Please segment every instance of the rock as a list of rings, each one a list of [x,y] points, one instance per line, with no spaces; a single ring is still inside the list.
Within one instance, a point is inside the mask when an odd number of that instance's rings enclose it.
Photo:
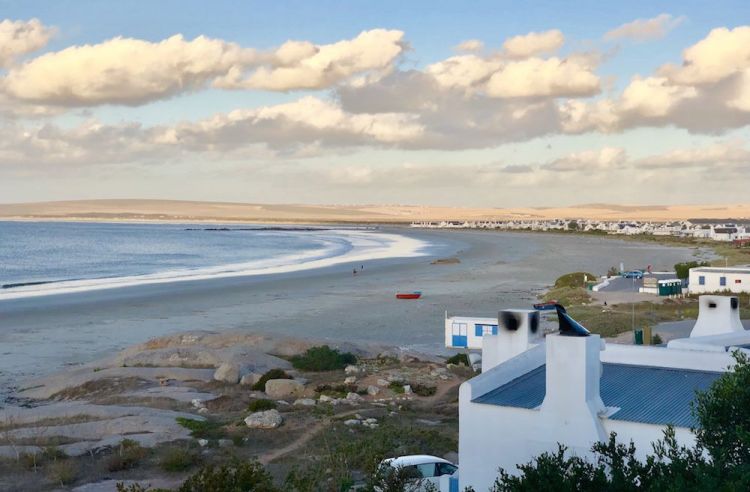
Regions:
[[[290,403],[284,400],[277,400],[276,403],[281,406],[289,406],[290,404]]]
[[[214,380],[231,384],[237,384],[240,379],[240,369],[238,365],[229,363],[222,363],[216,370],[213,376]]]
[[[346,397],[346,401],[347,400],[351,402],[358,402],[363,400],[362,396],[358,394],[353,392],[349,392]]]
[[[206,406],[204,401],[200,399],[192,399],[191,402],[192,406],[198,409],[205,408]]]
[[[373,396],[378,394],[380,391],[380,387],[373,385],[371,385],[367,387],[367,392],[368,394]]]
[[[203,447],[207,446],[209,442],[207,439],[198,439],[198,441],[197,441],[200,446]]]
[[[405,385],[403,386],[404,392],[404,394],[408,395],[412,394],[412,389],[410,385]]]
[[[360,372],[360,368],[354,365],[349,365],[345,367],[345,373],[348,374],[359,374]]]
[[[288,397],[301,397],[304,391],[304,385],[297,381],[288,379],[274,379],[266,382],[265,389],[266,394],[272,399],[280,399]]]
[[[319,401],[322,402],[333,402],[334,400],[335,399],[331,397],[323,394],[321,396],[320,394]]]
[[[243,385],[251,386],[255,384],[260,380],[261,376],[260,374],[254,373],[248,373],[243,376],[240,380],[240,384]]]
[[[386,387],[389,386],[389,381],[388,381],[384,379],[378,379],[377,381],[377,385],[382,387]]]
[[[377,423],[377,419],[373,418],[369,418],[365,420],[365,423],[371,424],[375,424]]]
[[[357,419],[350,419],[343,422],[345,426],[353,426],[360,425],[361,423],[361,421]]]
[[[208,414],[209,412],[208,408],[204,407],[198,410],[198,413],[202,415],[204,414]]]
[[[354,418],[360,420],[364,420],[364,418],[361,414],[357,413],[354,416]]]
[[[298,399],[294,402],[294,406],[308,406],[306,407],[315,406],[317,402],[313,399],[308,398],[304,398],[302,399]]]
[[[251,414],[244,420],[247,427],[251,428],[270,429],[279,427],[283,421],[281,414],[276,409],[272,409],[267,411],[257,412]]]
[[[309,381],[309,379],[302,377],[294,377],[294,380],[304,385],[306,385]]]
[[[357,379],[355,376],[348,376],[350,377],[346,377],[344,381],[344,384],[352,384],[356,383]]]
[[[233,441],[229,439],[219,439],[218,442],[219,447],[226,448],[224,447],[229,447],[233,445]]]
[[[403,375],[399,374],[391,374],[387,376],[387,380],[390,382],[396,382],[401,383],[405,381],[406,379]]]

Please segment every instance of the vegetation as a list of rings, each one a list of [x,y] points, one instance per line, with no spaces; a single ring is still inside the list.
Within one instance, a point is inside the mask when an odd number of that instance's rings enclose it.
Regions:
[[[437,388],[434,386],[429,386],[418,383],[412,383],[411,388],[413,393],[419,396],[426,397],[435,395]]]
[[[403,383],[397,381],[393,381],[388,385],[389,389],[395,393],[399,394],[403,394],[405,392]]]
[[[689,270],[692,268],[707,266],[711,265],[707,262],[689,261],[691,262],[684,262],[678,263],[674,265],[674,269],[676,273],[677,278],[684,280],[689,278]]]
[[[366,390],[360,390],[356,384],[321,384],[321,385],[316,386],[315,392],[331,397],[338,398],[345,397],[350,392],[366,394]]]
[[[274,401],[267,399],[258,399],[250,402],[247,409],[251,412],[257,412],[270,410],[275,409],[277,405]]]
[[[65,486],[70,484],[76,480],[78,473],[78,466],[74,460],[65,459],[55,461],[47,465],[47,474],[52,482]]]
[[[140,446],[138,442],[130,439],[123,439],[113,455],[111,455],[107,461],[107,469],[111,472],[126,470],[134,468],[148,455],[148,450]]]
[[[268,380],[277,379],[294,379],[284,371],[280,369],[271,369],[261,376],[258,382],[253,385],[251,389],[257,391],[265,391],[265,385]]]
[[[597,277],[596,275],[586,272],[575,272],[563,275],[556,280],[554,286],[556,288],[580,288],[585,287],[587,282],[596,281]]]
[[[462,364],[466,366],[470,366],[468,356],[466,353],[459,353],[452,356],[446,360],[446,364],[451,364],[458,365]]]
[[[246,462],[242,461],[234,461],[228,464],[216,467],[209,465],[203,467],[196,473],[186,480],[178,490],[180,492],[275,492],[279,490],[273,484],[271,476],[265,470],[262,465],[255,461]]]
[[[297,369],[305,371],[314,371],[318,372],[342,369],[348,365],[356,363],[357,359],[355,355],[347,352],[343,353],[336,349],[332,349],[327,345],[310,347],[305,353],[299,355],[293,356],[290,360],[293,366]]]
[[[212,420],[199,420],[182,417],[177,417],[176,420],[179,425],[191,431],[191,436],[196,438],[209,439],[218,439],[224,437],[223,423]]]
[[[617,442],[615,433],[611,434],[608,442],[595,444],[591,450],[597,458],[591,463],[577,456],[568,456],[565,447],[560,444],[556,452],[543,454],[526,464],[518,465],[520,475],[512,476],[502,469],[493,487],[492,492],[551,490],[574,490],[583,492],[606,490],[631,491],[661,491],[750,490],[750,416],[744,411],[750,404],[750,362],[744,353],[736,352],[734,356],[737,362],[733,371],[723,374],[707,391],[698,394],[693,410],[699,422],[695,445],[691,448],[678,445],[673,427],[666,428],[663,439],[654,443],[654,453],[644,461],[638,461],[634,444],[625,445]]]
[[[159,465],[164,471],[173,472],[179,472],[184,471],[192,467],[197,462],[197,455],[192,450],[182,447],[172,447],[167,449],[159,461]]]
[[[651,345],[660,345],[664,343],[664,342],[660,335],[659,334],[655,334],[652,336]]]

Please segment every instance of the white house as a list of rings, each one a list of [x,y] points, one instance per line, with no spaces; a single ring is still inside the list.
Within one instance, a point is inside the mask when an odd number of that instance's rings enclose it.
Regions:
[[[688,446],[695,441],[690,428],[696,424],[690,406],[696,391],[706,389],[734,362],[728,350],[750,343],[750,333],[724,327],[724,322],[739,316],[731,312],[707,317],[708,335],[693,337],[703,342],[681,348],[672,341],[667,347],[655,347],[607,344],[597,335],[589,335],[564,312],[559,313],[561,332],[544,338],[531,331],[531,323],[520,322],[516,330],[505,330],[501,322],[498,334],[484,336],[482,374],[463,383],[459,391],[459,491],[469,486],[478,491],[490,489],[501,467],[510,473],[517,473],[516,465],[526,463],[545,451],[557,451],[557,443],[567,445],[569,452],[589,458],[592,444],[607,439],[611,432],[616,432],[621,442],[634,441],[640,459],[652,450],[651,443],[659,439],[667,425],[674,425],[678,442]],[[732,302],[717,301],[717,310],[731,310]],[[502,352],[496,349],[500,346],[515,347]]]
[[[742,268],[700,267],[690,268],[688,289],[689,293],[707,293],[727,291],[733,293],[750,292],[750,268]]]
[[[496,335],[498,332],[498,319],[496,318],[455,316],[449,317],[446,311],[445,322],[445,345],[447,348],[466,349],[473,349],[478,350],[482,349],[482,337],[485,335]]]

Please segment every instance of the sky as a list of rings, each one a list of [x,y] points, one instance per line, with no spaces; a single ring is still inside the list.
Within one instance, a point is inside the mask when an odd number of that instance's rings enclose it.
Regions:
[[[310,204],[403,204],[484,207],[560,206],[591,203],[660,205],[747,203],[750,179],[750,7],[748,0],[707,2],[495,1],[315,1],[262,2],[210,1],[0,1],[0,203],[109,198],[138,198]]]

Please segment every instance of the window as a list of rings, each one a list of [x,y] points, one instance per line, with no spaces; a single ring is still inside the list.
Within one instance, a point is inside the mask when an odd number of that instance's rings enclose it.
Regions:
[[[452,464],[446,463],[437,463],[436,468],[437,466],[437,471],[436,476],[448,475],[453,475],[458,468]]]
[[[726,277],[720,277],[720,286],[726,286]]]
[[[742,282],[742,280],[740,279],[735,279],[735,284],[741,284]]]
[[[705,285],[705,276],[699,276],[698,281],[699,281],[699,285]]]
[[[435,477],[435,463],[427,463],[425,464],[419,464],[415,466],[423,478]]]
[[[454,322],[452,325],[452,335],[466,336],[467,334],[467,324],[465,323],[458,323]]]
[[[498,331],[497,325],[481,324],[475,324],[475,336],[479,337],[486,335],[497,335]]]

